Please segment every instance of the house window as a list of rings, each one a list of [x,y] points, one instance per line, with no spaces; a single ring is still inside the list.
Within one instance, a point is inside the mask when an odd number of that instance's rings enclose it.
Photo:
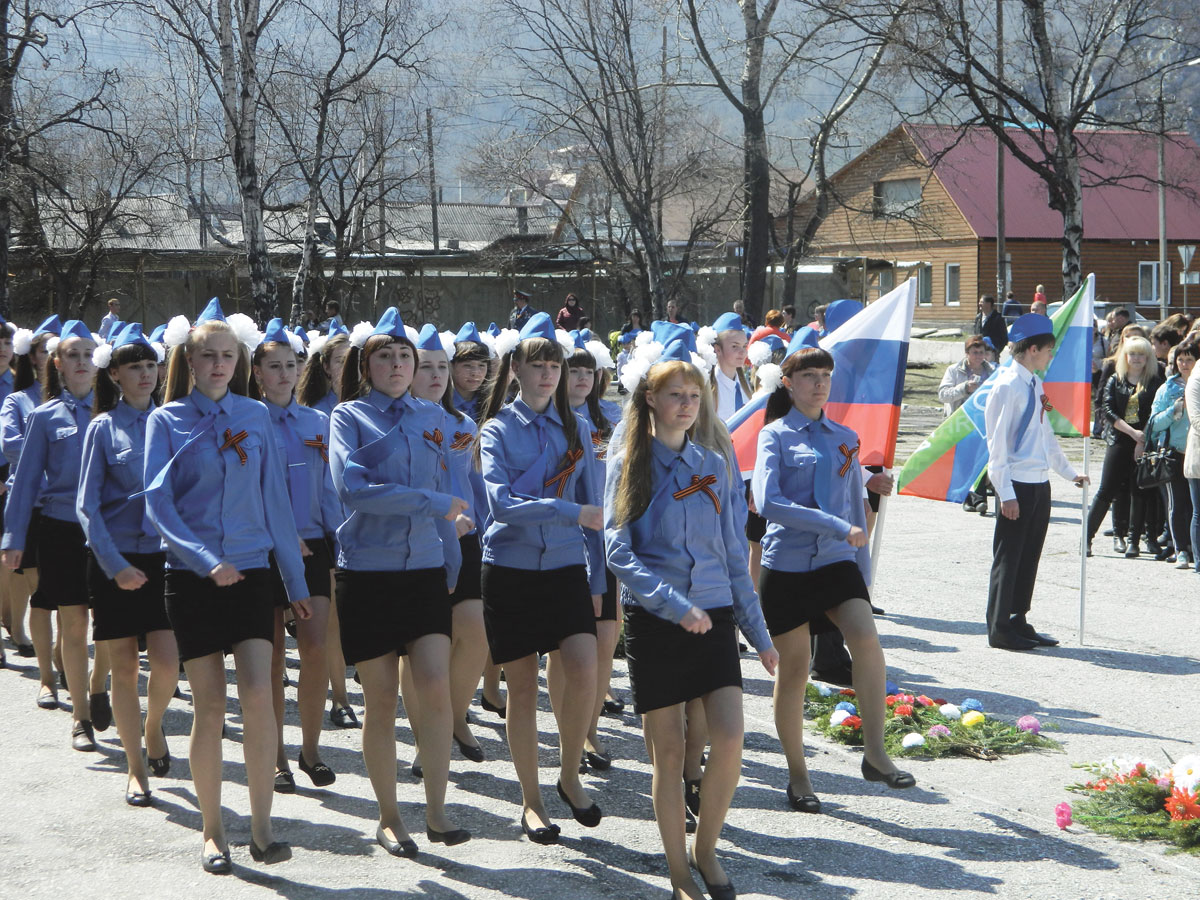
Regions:
[[[919,266],[917,270],[918,286],[918,304],[928,306],[932,304],[932,265],[924,264]]]
[[[1138,274],[1138,303],[1144,305],[1157,305],[1159,301],[1159,261],[1144,261],[1139,263]],[[1165,289],[1167,305],[1170,303],[1171,269],[1172,264],[1168,260],[1167,267],[1167,276]]]
[[[919,215],[922,191],[920,178],[910,178],[876,182],[873,187],[873,214],[875,218],[912,218]]]
[[[879,271],[878,275],[878,296],[881,297],[893,290],[895,286],[895,274],[894,269],[890,268]]]
[[[945,305],[950,306],[958,306],[960,303],[960,264],[956,263],[947,263],[945,266]]]

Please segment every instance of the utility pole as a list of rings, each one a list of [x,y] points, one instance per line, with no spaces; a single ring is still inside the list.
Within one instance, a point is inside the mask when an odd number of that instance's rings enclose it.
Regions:
[[[1170,288],[1167,255],[1165,171],[1165,109],[1163,81],[1160,77],[1160,91],[1158,99],[1159,128],[1157,154],[1158,172],[1159,261],[1158,296],[1160,309],[1160,322],[1167,318],[1168,294]]]
[[[996,146],[996,303],[1001,310],[1006,299],[1007,283],[1005,193],[1005,146],[997,135]],[[996,62],[997,82],[1003,82],[1003,45],[1004,37],[1003,0],[996,0]],[[998,91],[997,96],[997,115],[1003,128],[1003,104]]]
[[[432,122],[432,109],[427,108],[426,115],[427,149],[429,164],[430,197],[431,209],[432,241],[434,253],[440,250],[438,212],[438,200],[436,184]]]

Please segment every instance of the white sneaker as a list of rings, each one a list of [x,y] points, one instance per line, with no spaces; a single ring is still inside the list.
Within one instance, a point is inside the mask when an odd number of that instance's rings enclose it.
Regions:
[[[1180,551],[1177,555],[1177,560],[1175,568],[1182,570],[1192,568],[1192,563],[1189,558],[1189,554],[1185,551]]]

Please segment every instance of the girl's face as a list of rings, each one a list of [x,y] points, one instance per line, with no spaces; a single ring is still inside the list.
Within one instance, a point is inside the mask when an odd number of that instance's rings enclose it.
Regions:
[[[1127,368],[1128,374],[1135,377],[1139,376],[1146,366],[1147,358],[1145,353],[1138,351],[1131,351],[1126,354]]]
[[[49,354],[45,347],[45,341],[37,343],[33,346],[30,352],[30,356],[33,367],[39,378]]]
[[[831,386],[832,369],[822,368],[809,368],[794,372],[791,376],[785,376],[783,380],[785,385],[791,392],[794,407],[812,418],[814,412],[819,414],[828,400]]]
[[[253,373],[261,388],[263,395],[271,402],[279,406],[286,406],[290,404],[299,374],[299,363],[296,355],[290,346],[279,343],[264,354],[254,369]]]
[[[464,360],[451,364],[451,370],[455,388],[462,397],[469,399],[480,389],[488,374],[488,362],[480,360]]]
[[[236,337],[232,333],[222,332],[214,332],[209,334],[190,351],[188,358],[196,389],[207,396],[218,399],[224,395],[235,372],[240,351]]]
[[[747,339],[743,331],[729,331],[721,334],[719,340],[715,342],[714,349],[720,364],[724,367],[739,367],[744,365],[746,359]]]
[[[95,342],[90,339],[73,337],[60,342],[56,350],[55,363],[61,377],[65,389],[77,397],[83,397],[88,393],[95,373],[95,367],[92,362],[92,354],[96,346]]]
[[[119,388],[125,401],[129,404],[138,408],[143,408],[157,386],[158,376],[158,365],[156,360],[139,360],[114,367],[110,367],[108,371],[109,376]]]
[[[1196,363],[1195,357],[1187,354],[1177,354],[1175,362],[1175,367],[1182,380],[1187,381],[1190,377]]]
[[[440,403],[449,380],[449,365],[446,353],[442,350],[418,350],[417,366],[413,377],[411,391],[417,398]]]
[[[655,421],[656,431],[670,430],[685,431],[693,426],[699,414],[703,388],[682,376],[677,374],[668,379],[657,391],[648,391],[646,399]]]
[[[540,410],[554,397],[561,375],[562,363],[551,360],[538,360],[519,362],[514,360],[512,367],[513,376],[518,383],[523,400],[531,407]]]
[[[347,353],[349,348],[347,344],[341,344],[331,354],[327,355],[324,364],[325,370],[331,384],[336,391],[340,383],[342,371]]]
[[[567,383],[569,402],[572,407],[577,407],[584,403],[593,389],[595,382],[596,373],[594,369],[585,367],[569,367]]]
[[[415,362],[412,349],[405,343],[393,342],[372,353],[368,361],[368,380],[372,389],[377,390],[394,399],[403,396],[409,389],[413,381]]]
[[[0,328],[0,371],[8,368],[11,363],[13,355],[13,337],[7,333],[6,329]]]

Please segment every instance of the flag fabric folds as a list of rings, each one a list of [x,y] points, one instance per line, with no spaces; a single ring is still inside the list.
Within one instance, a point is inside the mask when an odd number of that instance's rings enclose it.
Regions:
[[[1002,365],[968,399],[964,404],[934,430],[904,464],[898,478],[899,494],[961,503],[980,478],[987,464],[986,430],[984,412],[996,372],[1001,371]],[[1047,398],[1054,408],[1050,413],[1053,429],[1058,436],[1076,437],[1088,434],[1091,404],[1091,351],[1094,311],[1094,275],[1089,275],[1075,295],[1051,317],[1056,350],[1043,378]],[[1003,365],[1013,364],[1010,357]]]
[[[893,465],[896,438],[912,320],[916,302],[917,279],[910,279],[855,315],[835,331],[822,338],[819,345],[833,356],[835,366],[830,397],[825,409],[829,418],[855,430],[861,441],[859,459],[863,465]],[[727,421],[742,475],[747,479],[752,474],[756,455],[758,434],[763,428],[767,396],[755,397]]]

